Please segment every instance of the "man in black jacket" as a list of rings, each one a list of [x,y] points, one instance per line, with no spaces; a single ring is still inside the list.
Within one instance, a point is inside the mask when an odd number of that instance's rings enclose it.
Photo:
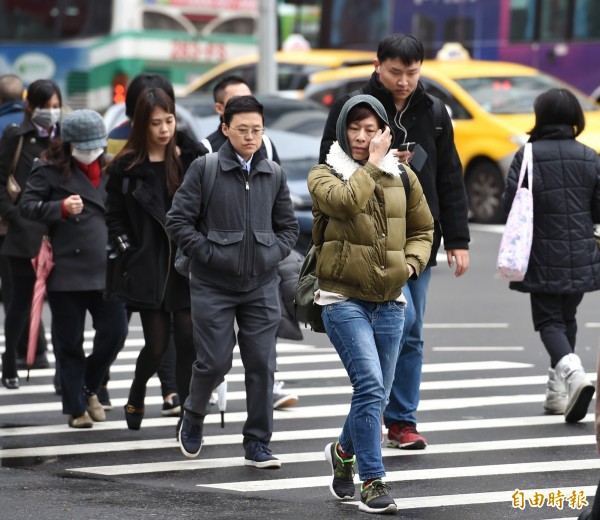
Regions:
[[[259,468],[278,468],[282,464],[271,453],[268,447],[272,433],[273,421],[272,395],[274,378],[276,333],[281,316],[279,298],[277,264],[287,256],[296,242],[299,231],[284,173],[278,181],[274,169],[259,151],[264,125],[262,105],[252,96],[238,96],[228,102],[223,116],[223,131],[229,140],[219,149],[216,176],[207,207],[202,210],[202,176],[206,167],[206,158],[198,158],[189,169],[173,200],[172,207],[167,216],[167,229],[176,243],[190,259],[190,283],[194,340],[197,356],[179,435],[180,448],[187,457],[196,457],[201,449],[204,418],[208,411],[211,394],[231,368],[235,342],[234,319],[239,326],[238,341],[245,372],[248,418],[243,428],[245,464]]]
[[[388,429],[388,439],[392,445],[405,449],[424,449],[428,443],[416,430],[416,415],[421,377],[423,340],[422,333],[427,293],[431,274],[430,267],[436,265],[437,252],[443,237],[448,265],[452,268],[456,263],[455,276],[462,276],[469,267],[468,243],[470,239],[468,226],[467,201],[462,174],[462,168],[454,143],[452,122],[442,102],[427,93],[419,80],[424,51],[422,43],[411,35],[393,34],[380,41],[374,62],[375,72],[361,90],[344,96],[335,102],[329,114],[321,144],[320,163],[327,162],[327,155],[336,135],[336,123],[342,107],[351,96],[358,93],[370,94],[383,103],[394,134],[392,147],[400,161],[409,163],[419,178],[435,222],[433,247],[428,266],[417,279],[411,279],[402,290],[408,301],[403,334],[403,341],[389,403],[384,414],[384,422]],[[413,152],[401,149],[411,142],[416,144]]]

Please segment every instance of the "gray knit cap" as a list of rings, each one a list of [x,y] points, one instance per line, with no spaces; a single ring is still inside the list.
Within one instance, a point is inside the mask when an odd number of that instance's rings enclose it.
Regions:
[[[348,113],[353,107],[361,103],[367,104],[374,110],[381,120],[383,120],[387,126],[390,126],[385,109],[379,100],[370,95],[362,94],[351,97],[345,104],[344,103],[336,124],[336,135],[339,145],[346,154],[351,156],[350,149],[347,139],[346,125],[346,121]]]

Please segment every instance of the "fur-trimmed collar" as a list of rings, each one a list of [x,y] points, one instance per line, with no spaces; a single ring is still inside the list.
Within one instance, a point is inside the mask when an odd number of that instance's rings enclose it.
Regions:
[[[344,152],[336,140],[332,145],[326,159],[326,163],[332,168],[345,180],[349,180],[352,175],[361,165]],[[400,164],[398,159],[390,151],[384,158],[379,168],[385,173],[396,178],[400,176]]]

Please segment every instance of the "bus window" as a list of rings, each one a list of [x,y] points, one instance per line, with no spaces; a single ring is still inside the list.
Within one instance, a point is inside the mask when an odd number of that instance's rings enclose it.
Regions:
[[[534,32],[535,8],[535,2],[531,0],[511,0],[510,5],[510,42],[529,42],[533,40]]]
[[[567,16],[569,0],[552,0],[544,2],[540,2],[539,37],[539,42],[550,42],[563,41],[569,37],[570,33],[568,25],[570,17]]]
[[[112,3],[105,4],[91,0],[48,0],[44,2],[37,2],[18,0],[0,0],[0,40],[27,42],[34,41],[48,41],[81,38],[109,34],[112,15]]]
[[[574,16],[573,37],[578,40],[591,40],[600,38],[600,3],[596,0],[575,0]]]
[[[180,21],[166,13],[146,10],[143,14],[143,28],[147,30],[163,30],[187,33],[195,33],[195,29],[191,29],[187,27]],[[182,20],[186,20],[183,16]],[[188,22],[191,27],[193,25]]]

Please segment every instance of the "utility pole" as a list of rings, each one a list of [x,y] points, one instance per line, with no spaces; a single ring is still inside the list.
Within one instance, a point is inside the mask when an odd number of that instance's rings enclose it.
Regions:
[[[273,94],[277,92],[277,68],[274,55],[277,50],[277,0],[259,0],[259,17],[258,21],[259,35],[259,60],[257,66],[257,93],[266,94]]]

